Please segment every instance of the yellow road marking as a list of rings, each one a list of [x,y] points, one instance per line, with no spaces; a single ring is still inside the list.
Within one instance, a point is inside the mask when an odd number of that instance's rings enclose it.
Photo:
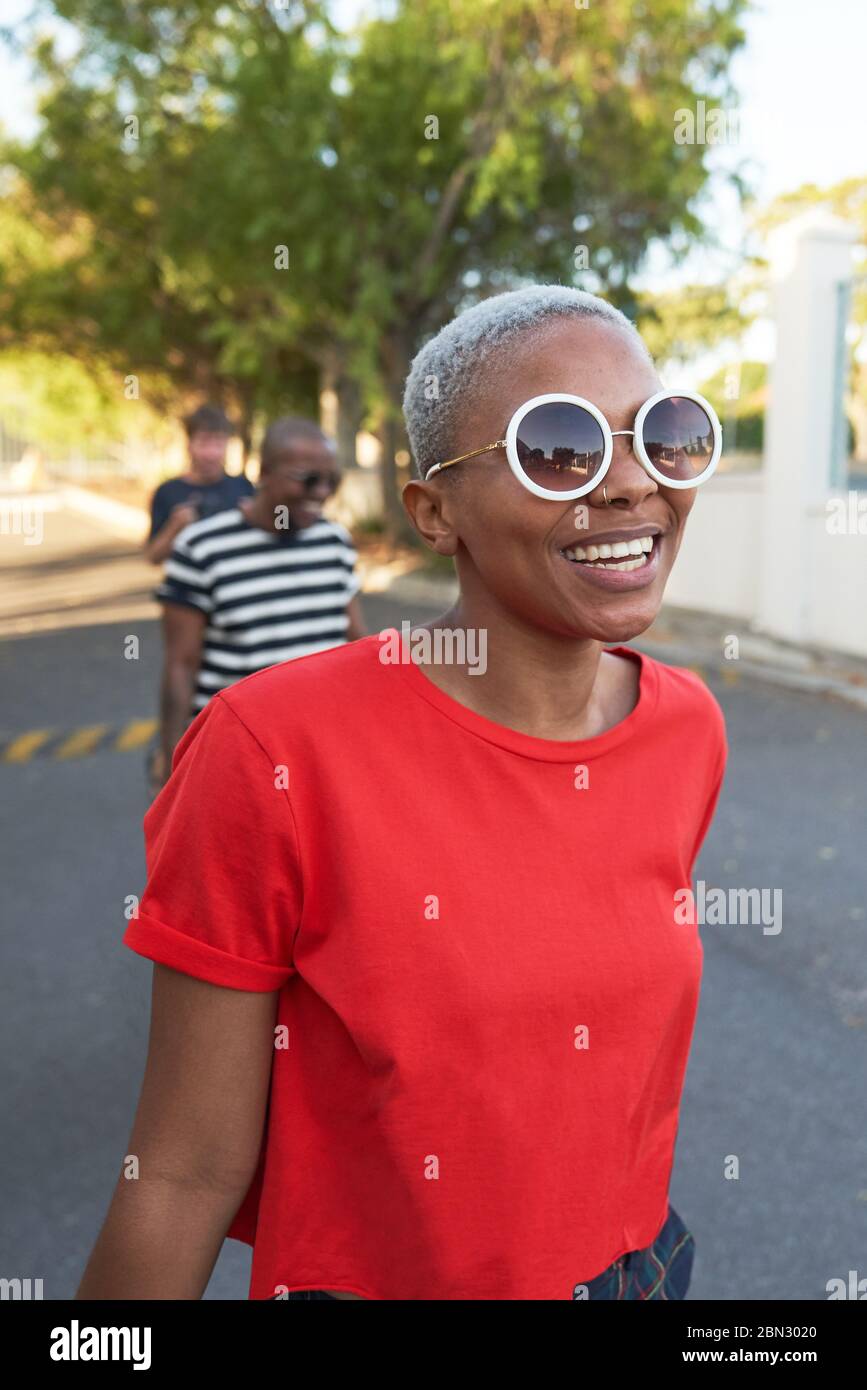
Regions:
[[[126,725],[118,736],[113,745],[116,750],[123,751],[139,747],[147,743],[157,730],[158,722],[155,718],[133,721]]]
[[[105,733],[109,726],[104,724],[82,728],[76,731],[61,744],[54,755],[57,760],[61,760],[81,756],[93,750]]]
[[[51,735],[52,730],[34,730],[22,734],[16,738],[8,745],[3,754],[3,762],[22,763],[28,761],[33,754],[46,742]]]

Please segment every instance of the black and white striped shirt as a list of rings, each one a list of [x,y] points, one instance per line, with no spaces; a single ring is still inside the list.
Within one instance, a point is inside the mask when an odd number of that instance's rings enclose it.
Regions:
[[[176,539],[155,597],[160,601],[190,605],[208,615],[192,710],[199,712],[215,692],[260,669],[344,643],[348,626],[347,606],[362,584],[354,568],[357,557],[349,532],[342,525],[323,519],[300,531],[267,531],[250,523],[238,507],[186,526]]]

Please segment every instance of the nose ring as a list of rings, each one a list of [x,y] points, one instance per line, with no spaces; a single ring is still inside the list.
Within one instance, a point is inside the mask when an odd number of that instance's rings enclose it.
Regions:
[[[603,485],[603,498],[606,505],[610,505],[609,499],[607,497],[607,490],[606,485]]]

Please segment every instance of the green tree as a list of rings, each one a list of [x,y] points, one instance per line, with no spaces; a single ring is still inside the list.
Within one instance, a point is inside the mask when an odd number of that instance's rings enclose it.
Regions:
[[[337,287],[350,286],[331,314],[331,333],[348,351],[386,423],[386,501],[394,528],[400,524],[397,491],[387,473],[402,437],[398,407],[409,360],[421,341],[461,306],[483,295],[536,279],[575,283],[605,294],[629,311],[637,307],[628,283],[654,239],[669,239],[685,248],[704,231],[693,205],[706,180],[705,147],[678,145],[673,138],[674,113],[702,98],[727,100],[727,63],[742,40],[739,2],[711,6],[682,0],[646,5],[613,0],[581,10],[547,0],[412,0],[391,17],[364,26],[346,72],[347,90],[339,108],[340,206],[349,212],[338,254]]]
[[[0,255],[0,306],[7,339],[47,344],[95,364],[108,362],[123,375],[135,372],[153,405],[191,393],[207,393],[236,407],[248,438],[256,406],[316,407],[316,373],[301,340],[303,318],[291,295],[281,295],[274,248],[263,254],[262,170],[268,171],[264,213],[290,206],[289,231],[313,213],[304,195],[312,123],[304,114],[317,110],[317,89],[327,78],[327,54],[307,42],[302,23],[278,22],[263,5],[161,4],[140,0],[121,6],[99,0],[57,0],[56,13],[73,24],[80,41],[73,72],[53,37],[40,39],[33,53],[43,91],[40,132],[31,144],[6,143],[6,162],[17,171],[20,205],[43,228],[42,247],[31,255],[24,274],[20,254]]]
[[[764,445],[764,424],[768,390],[768,369],[766,363],[758,361],[736,361],[718,369],[698,389],[711,401],[720,417],[723,427],[726,453],[738,452],[761,453]]]
[[[659,362],[686,363],[698,354],[727,342],[739,342],[755,315],[745,310],[740,297],[735,298],[729,286],[690,284],[662,294],[641,293],[637,307],[637,323],[650,350]]]
[[[60,58],[54,41],[41,39],[34,56],[45,92],[40,133],[29,146],[10,146],[5,154],[58,239],[49,266],[1,279],[3,307],[13,328],[98,353],[129,371],[165,373],[177,390],[218,389],[237,401],[248,423],[256,411],[314,399],[317,385],[332,385],[341,401],[346,436],[364,411],[384,442],[384,502],[393,532],[402,529],[395,458],[404,443],[399,406],[409,361],[424,339],[459,308],[481,296],[536,279],[583,285],[636,312],[630,280],[657,239],[682,252],[704,233],[696,205],[707,177],[707,147],[675,142],[676,113],[699,102],[732,102],[727,65],[744,38],[739,22],[748,0],[598,0],[583,10],[556,0],[397,0],[389,12],[346,34],[335,32],[326,4],[298,3],[285,10],[262,0],[55,0],[55,11],[75,26],[81,44],[74,66]]]

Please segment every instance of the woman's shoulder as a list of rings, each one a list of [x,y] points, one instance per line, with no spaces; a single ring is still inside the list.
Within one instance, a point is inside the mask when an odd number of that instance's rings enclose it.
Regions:
[[[685,735],[697,732],[725,746],[726,738],[724,714],[718,700],[701,675],[693,668],[670,665],[643,652],[642,658],[653,670],[658,689],[657,709],[661,717],[681,721]]]
[[[350,710],[368,702],[373,693],[373,682],[381,667],[378,657],[380,643],[378,634],[371,635],[291,659],[246,676],[220,692],[221,697],[245,723],[266,728],[275,724],[300,726],[308,722],[321,729],[330,717],[346,720]],[[382,699],[382,691],[376,686],[376,700]]]

